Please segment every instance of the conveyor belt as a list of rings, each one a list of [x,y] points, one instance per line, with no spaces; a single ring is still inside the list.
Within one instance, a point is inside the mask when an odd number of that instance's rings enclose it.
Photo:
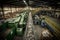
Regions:
[[[35,36],[33,23],[31,12],[29,14],[28,21],[26,29],[25,35],[24,38],[25,36],[24,40],[35,40]]]

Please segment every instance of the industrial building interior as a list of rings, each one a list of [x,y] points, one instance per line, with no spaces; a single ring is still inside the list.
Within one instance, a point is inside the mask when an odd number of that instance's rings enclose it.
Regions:
[[[60,0],[0,0],[0,40],[60,40]]]

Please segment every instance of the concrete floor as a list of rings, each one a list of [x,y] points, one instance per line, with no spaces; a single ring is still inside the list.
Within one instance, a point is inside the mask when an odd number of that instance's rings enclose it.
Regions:
[[[35,30],[34,30],[36,34],[38,40],[40,39],[43,28],[38,25],[34,25]]]
[[[44,28],[43,28],[39,25],[34,25],[35,30],[34,30],[36,34],[37,40],[53,40],[51,39],[53,36],[49,31],[48,29]],[[48,36],[42,36],[46,33],[47,35]],[[45,33],[43,33],[44,31]],[[48,32],[46,32],[46,31],[47,31]],[[48,34],[48,33],[49,33],[50,34]]]

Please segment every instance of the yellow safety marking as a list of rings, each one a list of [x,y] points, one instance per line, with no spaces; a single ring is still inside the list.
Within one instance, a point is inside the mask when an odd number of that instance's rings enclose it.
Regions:
[[[45,20],[50,26],[52,26],[56,32],[56,33],[60,33],[60,31],[59,31],[60,29],[59,28],[57,28],[58,26],[52,21],[50,19],[46,18],[46,20]],[[58,29],[59,29],[59,30]]]

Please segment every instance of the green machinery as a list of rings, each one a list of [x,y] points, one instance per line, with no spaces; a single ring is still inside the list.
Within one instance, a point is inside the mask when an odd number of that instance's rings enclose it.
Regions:
[[[28,19],[28,13],[27,12],[21,13],[20,15],[14,18],[10,18],[10,19],[8,19],[5,21],[6,22],[1,25],[1,28],[2,30],[5,30],[1,33],[2,35],[1,35],[3,37],[2,39],[4,39],[4,40],[12,40],[15,35],[19,35],[19,36],[22,36],[24,34],[25,28],[26,28],[27,20]],[[3,36],[4,36],[4,37]]]
[[[1,40],[12,40],[13,38],[16,34],[16,28],[18,27],[18,23],[21,17],[20,15],[19,17],[8,19],[4,22],[6,23],[3,23],[0,27]]]
[[[19,24],[18,28],[17,29],[17,35],[22,36],[24,33],[26,27],[28,16],[29,15],[25,12],[26,13],[22,13],[21,16],[22,16],[20,21]]]
[[[8,21],[8,27],[10,28],[19,26],[18,25],[18,23],[21,18],[22,17],[16,17],[14,20],[10,21]]]

